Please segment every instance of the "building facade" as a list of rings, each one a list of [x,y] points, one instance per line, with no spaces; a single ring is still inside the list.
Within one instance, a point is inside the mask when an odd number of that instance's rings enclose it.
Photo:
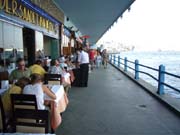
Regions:
[[[36,59],[39,59],[48,56],[52,58],[57,58],[60,53],[61,34],[60,36],[61,27],[64,16],[63,12],[58,9],[53,3],[53,2],[49,0],[45,1],[36,0],[32,1],[26,0],[0,0],[0,55],[0,59],[7,60],[14,64],[17,58],[21,57],[26,59],[28,65],[32,65]],[[49,8],[53,9],[55,10],[49,10]]]

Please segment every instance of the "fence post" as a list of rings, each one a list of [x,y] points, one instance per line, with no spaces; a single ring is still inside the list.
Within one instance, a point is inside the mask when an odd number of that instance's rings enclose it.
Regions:
[[[138,80],[139,78],[139,61],[137,60],[135,60],[135,79]]]
[[[112,55],[111,53],[110,62],[111,64],[112,62]]]
[[[121,65],[120,60],[120,54],[118,57],[118,66],[120,69],[120,63]]]
[[[116,57],[114,53],[114,66],[116,61],[115,59]]]
[[[164,84],[163,84],[165,80],[165,72],[164,74],[165,70],[165,66],[164,65],[160,65],[159,68],[159,76],[158,85],[158,89],[157,93],[160,95],[164,94]]]
[[[124,70],[126,73],[127,69],[127,57],[125,57],[124,62]]]

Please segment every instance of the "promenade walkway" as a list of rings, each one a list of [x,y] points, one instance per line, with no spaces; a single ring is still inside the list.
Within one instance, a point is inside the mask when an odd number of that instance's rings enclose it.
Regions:
[[[60,127],[56,131],[56,135],[180,135],[180,118],[170,111],[162,104],[146,92],[140,87],[129,79],[116,69],[109,65],[108,69],[98,69],[93,71],[89,76],[89,84],[88,88],[82,88],[74,87],[70,90],[69,97],[70,102],[68,107],[65,113],[63,113],[63,121]]]

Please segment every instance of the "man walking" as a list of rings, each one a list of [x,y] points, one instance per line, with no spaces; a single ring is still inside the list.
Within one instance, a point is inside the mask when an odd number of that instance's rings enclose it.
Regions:
[[[107,68],[108,58],[107,50],[105,48],[102,53],[103,62],[104,68],[105,70]]]

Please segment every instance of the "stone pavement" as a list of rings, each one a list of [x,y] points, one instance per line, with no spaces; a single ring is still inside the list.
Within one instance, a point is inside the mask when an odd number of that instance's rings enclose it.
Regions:
[[[91,73],[89,75],[89,86],[85,88],[74,87],[70,89],[69,94],[69,98],[70,102],[68,108],[63,114],[62,118],[63,118],[62,124],[60,126],[56,131],[56,135],[180,135],[180,118],[171,111],[163,104],[149,94],[123,74],[111,66],[109,64],[107,69],[96,69]]]

